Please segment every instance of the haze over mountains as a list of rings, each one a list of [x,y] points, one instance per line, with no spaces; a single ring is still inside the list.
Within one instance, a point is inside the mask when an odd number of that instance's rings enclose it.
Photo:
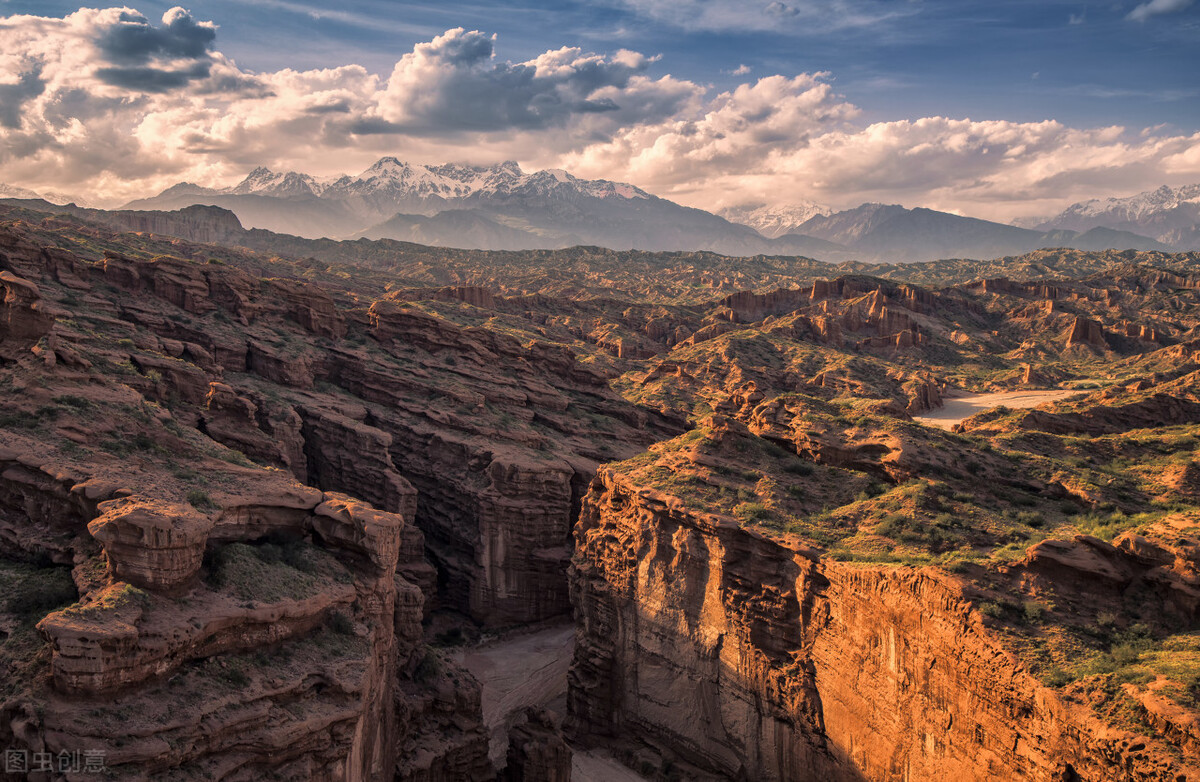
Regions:
[[[387,156],[358,175],[320,178],[297,172],[276,172],[259,167],[233,187],[215,189],[182,182],[155,196],[130,202],[124,210],[171,211],[195,205],[215,205],[233,211],[244,226],[303,237],[394,239],[434,246],[499,250],[554,249],[587,244],[615,249],[710,251],[731,255],[802,255],[832,262],[855,260],[906,262],[953,258],[991,258],[1051,247],[1081,249],[1185,250],[1200,247],[1200,185],[1176,189],[1164,188],[1129,198],[1095,199],[1073,205],[1055,218],[1010,225],[927,209],[870,203],[839,212],[808,202],[728,208],[717,214],[680,205],[626,183],[580,179],[558,168],[528,173],[511,161],[492,166],[410,164]],[[33,198],[36,194],[17,188],[0,189],[2,198]]]

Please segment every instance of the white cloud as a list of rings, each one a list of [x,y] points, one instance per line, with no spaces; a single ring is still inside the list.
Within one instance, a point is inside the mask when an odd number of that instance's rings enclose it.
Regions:
[[[582,176],[630,181],[653,192],[701,208],[807,200],[845,207],[872,199],[998,218],[1052,211],[1074,200],[1200,180],[1200,135],[1175,135],[1167,128],[1071,128],[1056,122],[977,121],[941,117],[861,124],[860,110],[834,91],[829,74],[769,75],[719,93],[684,79],[650,74],[655,58],[624,50],[602,56],[567,46],[516,64],[497,59],[493,35],[454,29],[412,48],[388,74],[375,74],[358,65],[307,71],[245,72],[215,48],[215,28],[175,8],[155,25],[129,9],[81,10],[60,20],[18,15],[0,23],[0,179],[32,189],[76,192],[105,205],[147,195],[183,179],[209,185],[232,183],[258,164],[325,175],[361,170],[385,153],[421,162],[518,160],[528,167],[566,168]]]
[[[438,159],[531,157],[565,151],[585,140],[606,138],[624,126],[657,121],[694,106],[705,88],[668,76],[653,79],[645,73],[655,58],[624,50],[605,56],[565,47],[517,64],[495,60],[493,35],[459,29],[448,31],[402,56],[389,76],[380,77],[356,65],[320,70],[249,74],[213,48],[216,27],[175,8],[156,26],[131,9],[82,9],[61,19],[26,16],[7,17],[0,26],[0,162],[6,179],[44,189],[94,190],[98,202],[117,203],[183,179],[212,185],[260,164],[332,174],[367,165],[383,153]]]
[[[1150,2],[1143,3],[1134,8],[1129,14],[1127,18],[1134,21],[1144,22],[1151,16],[1174,13],[1184,10],[1193,4],[1194,0],[1150,0]]]
[[[873,200],[934,208],[999,219],[1052,211],[1078,199],[1133,191],[1200,180],[1200,134],[1130,133],[1123,128],[1076,129],[1051,121],[1027,123],[935,117],[860,125],[852,123],[858,112],[818,77],[769,77],[713,99],[700,118],[629,129],[605,144],[595,144],[568,156],[564,165],[580,175],[630,179],[653,192],[702,208],[809,200],[842,208]]]

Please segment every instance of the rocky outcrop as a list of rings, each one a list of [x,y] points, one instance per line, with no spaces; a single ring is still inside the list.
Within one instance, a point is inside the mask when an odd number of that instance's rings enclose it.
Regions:
[[[199,420],[201,430],[215,441],[241,452],[258,462],[288,470],[300,481],[308,481],[308,465],[303,453],[305,443],[301,431],[302,421],[293,408],[239,395],[234,388],[223,382],[210,382],[203,412]]]
[[[507,782],[571,782],[572,753],[561,732],[547,712],[530,707],[521,715],[509,730],[509,746],[507,752],[507,764],[501,778]]]
[[[1066,348],[1081,346],[1103,350],[1108,347],[1101,324],[1093,320],[1081,317],[1077,317],[1072,324],[1066,337]]]
[[[488,778],[487,740],[476,692],[451,676],[438,685],[413,679],[422,654],[422,590],[395,574],[414,563],[401,563],[404,519],[344,495],[298,486],[285,473],[224,465],[208,474],[237,494],[221,494],[219,506],[204,493],[187,504],[135,492],[124,486],[163,486],[164,477],[139,458],[116,481],[90,475],[31,451],[0,447],[0,530],[10,554],[45,557],[73,565],[80,602],[51,612],[36,624],[48,644],[46,657],[54,688],[6,703],[0,734],[10,748],[52,752],[86,749],[103,753],[108,771],[121,779],[196,778],[248,779],[263,775],[310,779],[429,779],[398,775],[399,749],[427,758],[449,746],[447,769],[470,769],[463,778]],[[404,721],[399,716],[439,712],[446,716],[438,729],[421,717]],[[10,628],[6,604],[0,605],[0,619]]]
[[[393,462],[389,450],[394,442],[391,435],[362,421],[347,417],[340,412],[311,406],[300,408],[303,441],[308,463],[307,473],[311,481],[320,487],[344,492],[364,499],[378,507],[414,518],[416,509],[416,490],[401,476]],[[365,408],[348,411],[365,418]]]
[[[139,587],[169,593],[186,586],[199,570],[213,519],[190,506],[141,498],[110,500],[98,506],[101,514],[87,526],[89,531],[104,548],[110,572],[114,579],[129,582]]]
[[[43,309],[39,290],[35,284],[8,271],[0,271],[0,359],[13,359],[26,354],[43,337],[48,334],[55,318]]]
[[[932,570],[847,565],[820,558],[813,551],[766,537],[727,518],[691,510],[669,496],[625,483],[619,475],[603,467],[586,498],[577,532],[572,584],[578,627],[575,659],[570,676],[569,710],[579,740],[640,742],[694,765],[716,778],[862,780],[909,779],[1166,779],[1200,770],[1172,758],[1164,742],[1153,752],[1098,723],[1028,675],[987,628],[955,580]]]
[[[116,211],[80,210],[89,217],[100,221],[120,231],[145,232],[177,237],[191,241],[207,243],[236,243],[246,233],[235,213],[215,206],[194,205],[173,211]]]
[[[480,686],[469,673],[431,651],[416,656],[411,678],[401,681],[397,689],[396,712],[397,733],[406,739],[397,749],[395,776],[396,782],[426,782],[434,780],[492,780],[496,773],[488,757],[489,734],[482,717]]]

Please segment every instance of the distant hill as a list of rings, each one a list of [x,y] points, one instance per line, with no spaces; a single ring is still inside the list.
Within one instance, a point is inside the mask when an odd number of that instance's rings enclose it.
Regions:
[[[1044,232],[922,208],[909,209],[899,206],[872,203],[834,214],[813,216],[798,228],[799,233],[833,242],[857,252],[865,259],[893,262],[929,260],[945,258],[967,258],[984,259],[1023,253],[1046,247],[1066,247],[1078,249],[1126,249],[1149,250],[1164,249],[1162,244],[1150,238],[1123,232],[1092,233],[1082,234],[1072,231]]]

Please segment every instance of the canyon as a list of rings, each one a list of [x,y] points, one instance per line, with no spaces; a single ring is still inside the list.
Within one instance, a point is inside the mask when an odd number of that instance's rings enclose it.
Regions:
[[[1200,255],[1048,249],[994,261],[832,266],[807,259],[574,250],[477,254],[384,241],[316,242],[243,229],[216,208],[173,213],[55,213],[0,206],[0,557],[0,747],[34,753],[97,752],[114,778],[355,780],[594,779],[898,780],[903,779],[1200,780]]]

